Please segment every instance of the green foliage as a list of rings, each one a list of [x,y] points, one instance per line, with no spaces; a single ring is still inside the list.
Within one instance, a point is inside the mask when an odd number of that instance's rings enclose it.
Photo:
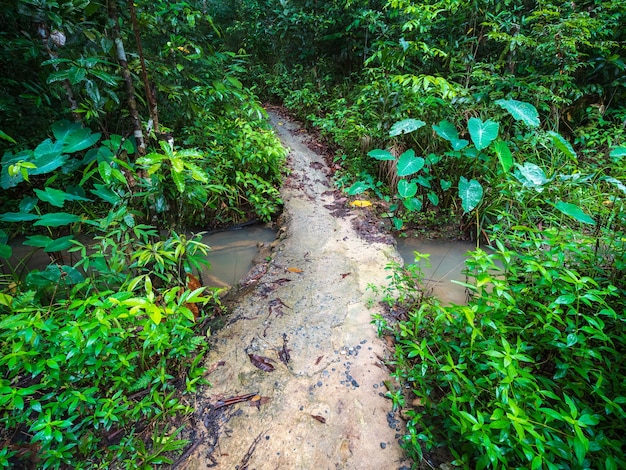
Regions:
[[[497,248],[490,254],[477,249],[467,261],[467,273],[472,281],[466,285],[473,296],[468,305],[443,306],[433,299],[412,306],[408,319],[396,327],[398,376],[411,386],[410,396],[420,405],[407,411],[410,419],[404,445],[413,456],[420,457],[423,451],[445,444],[455,457],[454,465],[475,468],[619,468],[625,465],[619,424],[625,419],[623,382],[626,374],[621,352],[625,346],[623,271],[624,245],[609,238],[594,239],[566,229],[551,229],[540,233],[521,225],[506,241],[513,249],[496,240]],[[412,270],[393,277],[391,287],[399,289],[405,296],[419,285],[419,271],[411,284]],[[601,252],[610,247],[616,257],[607,260]]]

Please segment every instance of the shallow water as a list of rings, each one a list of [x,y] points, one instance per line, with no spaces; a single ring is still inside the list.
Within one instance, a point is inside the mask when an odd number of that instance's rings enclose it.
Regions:
[[[211,269],[203,270],[202,277],[204,284],[210,287],[220,287],[231,286],[238,282],[248,271],[252,265],[252,261],[258,252],[257,244],[275,240],[275,231],[263,225],[253,225],[237,230],[224,231],[202,236],[203,243],[208,244],[211,249],[208,256],[208,260],[211,265]],[[13,254],[9,264],[16,268],[19,276],[23,276],[30,270],[36,269],[44,270],[51,261],[50,256],[42,250],[22,245],[22,239],[11,242]],[[76,254],[63,253],[64,263],[73,264],[76,260]],[[0,272],[8,274],[10,270],[0,259]],[[88,243],[87,239],[82,241]]]
[[[260,243],[271,242],[275,239],[275,231],[262,225],[253,225],[237,230],[220,232],[204,236],[201,241],[211,247],[207,260],[211,263],[211,269],[203,272],[203,281],[207,286],[216,287],[232,286],[245,276],[251,267],[253,258],[257,255],[258,251],[257,245]]]
[[[419,262],[425,277],[425,286],[428,290],[432,289],[432,294],[445,304],[465,304],[468,300],[464,287],[452,282],[454,280],[465,282],[466,280],[463,270],[468,251],[476,249],[475,244],[468,242],[444,240],[429,240],[410,238],[399,238],[397,242],[398,250],[406,264],[415,264],[414,251],[424,254],[430,254],[430,266],[424,261]]]

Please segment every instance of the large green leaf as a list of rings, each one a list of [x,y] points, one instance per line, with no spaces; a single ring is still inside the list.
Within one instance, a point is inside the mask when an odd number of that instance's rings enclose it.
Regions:
[[[68,153],[74,153],[88,148],[95,144],[100,139],[101,135],[100,133],[93,134],[89,128],[82,127],[79,123],[75,123],[65,120],[53,123],[52,129],[53,134],[62,147],[63,152]]]
[[[506,110],[518,121],[522,121],[530,127],[538,127],[540,124],[539,116],[536,108],[532,104],[512,99],[506,100],[500,99],[494,102]]]
[[[363,192],[369,188],[369,185],[366,183],[361,181],[357,181],[347,189],[346,188],[346,193],[351,196],[359,194]]]
[[[49,264],[44,271],[34,270],[28,273],[25,280],[27,284],[38,287],[45,287],[54,285],[62,281],[65,284],[73,285],[82,282],[84,279],[81,273],[73,267],[69,266],[60,266],[56,264]]]
[[[67,236],[61,237],[52,241],[44,247],[44,251],[48,252],[52,252],[65,251],[74,246],[73,240],[76,240],[72,234]]]
[[[384,161],[389,160],[395,160],[396,158],[389,151],[380,149],[377,149],[370,151],[367,155],[375,159]]]
[[[62,166],[67,160],[68,156],[63,154],[63,143],[58,141],[54,143],[49,139],[47,139],[39,144],[34,151],[34,158],[33,162],[38,168],[29,170],[29,174],[36,175],[44,174],[52,171]]]
[[[52,131],[55,138],[59,141],[63,141],[71,134],[78,131],[82,128],[81,124],[76,122],[71,122],[67,120],[56,121],[52,126]]]
[[[474,117],[469,119],[468,128],[471,138],[477,150],[481,150],[489,146],[493,140],[497,139],[499,128],[499,124],[490,120],[484,122],[479,118]]]
[[[467,213],[476,208],[482,199],[483,195],[483,189],[480,183],[476,180],[472,179],[468,181],[465,177],[461,176],[458,187],[464,213]]]
[[[425,121],[409,118],[395,123],[391,128],[389,132],[389,136],[393,137],[397,136],[401,134],[407,134],[412,132],[426,125]]]
[[[559,134],[553,131],[549,131],[547,134],[551,139],[556,148],[558,149],[565,155],[571,159],[576,159],[577,157],[576,153],[573,148],[571,144],[563,137]]]
[[[622,157],[626,156],[626,147],[616,147],[611,151],[610,156],[612,160],[616,163],[620,161]]]
[[[100,184],[94,184],[94,189],[90,190],[93,194],[99,197],[105,201],[113,205],[117,204],[123,199],[119,195],[104,185]]]
[[[30,196],[26,196],[21,200],[19,204],[19,208],[20,212],[26,213],[30,212],[36,207],[38,203],[38,199],[34,197]]]
[[[466,147],[470,143],[464,139],[459,139],[458,131],[453,124],[446,120],[442,120],[438,125],[433,125],[432,127],[435,132],[441,137],[449,141],[451,144],[454,151],[458,151]]]
[[[556,208],[564,214],[573,218],[580,222],[591,225],[595,225],[596,223],[594,219],[587,214],[578,206],[573,204],[560,201],[555,204]]]
[[[40,200],[44,202],[47,202],[56,207],[63,207],[65,201],[70,200],[90,201],[90,199],[86,198],[76,195],[68,193],[64,191],[48,187],[46,187],[45,190],[35,189],[35,192]]]
[[[502,167],[504,172],[508,172],[512,168],[513,164],[513,159],[512,154],[506,142],[502,140],[497,140],[494,145],[494,149]]]
[[[33,225],[37,226],[56,227],[66,225],[80,221],[81,217],[77,216],[77,215],[64,212],[58,212],[54,213],[50,213],[42,215]]]
[[[97,143],[102,134],[98,133],[92,134],[90,129],[83,128],[78,132],[71,134],[64,142],[63,148],[65,152],[72,153],[84,150],[92,146]]]
[[[399,177],[408,176],[417,172],[422,169],[425,163],[424,158],[415,156],[415,152],[411,149],[409,149],[400,156],[397,165],[397,173]]]
[[[35,247],[42,248],[46,247],[49,243],[53,241],[50,237],[43,235],[33,235],[31,236],[27,236],[23,243],[23,245]]]
[[[209,183],[208,177],[206,171],[202,170],[199,166],[192,163],[186,162],[186,168],[190,171],[191,175],[194,180],[199,181],[203,183]]]
[[[422,210],[423,204],[421,200],[422,199],[414,198],[407,198],[409,199],[404,199],[402,202],[404,206],[407,210],[412,211],[418,212]]]
[[[179,192],[182,193],[185,191],[185,180],[184,173],[176,171],[172,171],[171,174],[173,180]]]
[[[409,182],[403,179],[398,182],[398,194],[403,198],[410,198],[414,196],[417,192],[417,184],[414,182]]]
[[[19,212],[8,212],[0,214],[0,221],[7,222],[20,222],[31,221],[39,219],[38,215],[34,214]]]
[[[540,191],[542,190],[542,186],[549,182],[543,170],[535,164],[529,162],[525,162],[524,165],[515,164],[517,168],[513,175],[526,187],[532,187]]]

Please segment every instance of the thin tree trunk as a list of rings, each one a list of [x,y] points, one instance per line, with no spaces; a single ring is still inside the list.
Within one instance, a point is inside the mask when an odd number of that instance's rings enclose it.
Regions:
[[[78,108],[78,102],[75,97],[71,84],[67,78],[61,82],[66,94],[69,106],[72,113],[73,119],[76,122],[82,122],[82,115],[77,112]],[[50,40],[51,40],[47,24],[43,23],[39,23],[37,26],[37,30],[43,45],[51,60],[58,58],[58,54],[50,48]],[[60,43],[58,38],[54,43],[61,47],[65,42],[65,36],[58,32],[58,37],[63,39]],[[57,64],[53,63],[52,66],[56,72],[59,68]]]
[[[116,46],[117,58],[120,65],[122,77],[124,81],[127,95],[127,101],[133,128],[133,134],[136,140],[139,156],[146,155],[146,148],[144,136],[135,98],[135,92],[131,75],[129,70],[120,30],[117,9],[116,0],[107,0],[109,16],[113,23],[113,32],[114,42]]]
[[[142,44],[135,11],[134,0],[128,0],[129,9],[131,18],[132,25],[134,32],[137,49],[139,55],[142,71],[142,77],[149,109],[150,116],[155,133],[159,133],[159,126],[157,102],[149,82],[143,51]]]

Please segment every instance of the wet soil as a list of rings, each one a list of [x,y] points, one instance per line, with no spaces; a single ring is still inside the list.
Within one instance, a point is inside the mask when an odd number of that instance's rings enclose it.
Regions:
[[[291,150],[288,158],[291,171],[282,188],[284,209],[279,236],[245,279],[223,328],[213,334],[211,350],[206,359],[207,378],[212,384],[196,396],[196,412],[187,425],[191,446],[174,466],[186,469],[409,469],[412,465],[405,458],[398,442],[404,432],[404,423],[385,394],[388,387],[396,387],[384,362],[390,354],[384,341],[378,338],[370,316],[378,310],[367,308],[378,303],[368,285],[385,285],[387,273],[384,268],[392,260],[401,261],[392,239],[380,230],[376,220],[368,216],[367,209],[351,207],[331,186],[328,165],[299,125],[270,111],[271,120],[285,146]]]

